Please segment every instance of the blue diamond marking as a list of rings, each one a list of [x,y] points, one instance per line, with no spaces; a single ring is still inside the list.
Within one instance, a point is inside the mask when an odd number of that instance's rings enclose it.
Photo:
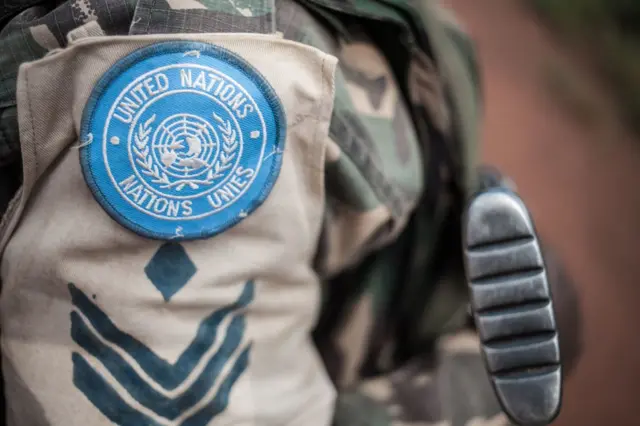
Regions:
[[[167,303],[178,291],[184,287],[193,276],[197,270],[196,266],[191,260],[182,245],[175,243],[164,243],[154,255],[145,268],[145,272],[148,278],[161,293]]]

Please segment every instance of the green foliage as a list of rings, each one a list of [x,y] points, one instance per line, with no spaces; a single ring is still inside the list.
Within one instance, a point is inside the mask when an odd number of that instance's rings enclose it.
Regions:
[[[558,29],[574,43],[582,47],[594,57],[596,64],[611,86],[621,108],[621,112],[628,123],[640,133],[640,0],[528,0],[535,10],[554,27]]]

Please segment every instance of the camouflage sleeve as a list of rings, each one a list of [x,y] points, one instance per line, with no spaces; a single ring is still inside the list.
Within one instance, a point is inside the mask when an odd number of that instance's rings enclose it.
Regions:
[[[400,55],[401,49],[388,42],[387,58],[399,69],[409,69],[407,98],[413,111],[413,123],[423,150],[423,183],[419,201],[401,223],[401,233],[375,247],[376,252],[366,251],[358,264],[328,284],[325,312],[318,327],[318,337],[334,362],[337,376],[343,375],[354,347],[367,347],[363,354],[355,355],[360,374],[373,375],[388,371],[417,355],[427,353],[438,336],[465,323],[467,316],[467,294],[462,261],[461,232],[461,215],[467,196],[474,191],[480,98],[478,67],[472,42],[447,11],[428,2],[415,2],[421,5],[414,11],[421,34],[431,42],[431,50],[414,49],[408,60]],[[347,150],[344,138],[335,138],[343,156],[352,161],[359,158]],[[402,148],[402,139],[378,140],[374,138],[372,152],[378,143]],[[339,344],[341,339],[354,340],[354,329],[360,329],[360,344]],[[390,14],[379,7],[375,12],[390,20]],[[341,102],[336,94],[336,114],[339,120]],[[385,27],[381,25],[374,30],[382,34]],[[327,337],[332,329],[337,333],[332,339]],[[343,72],[348,61],[342,61]]]
[[[467,291],[464,276],[461,241],[461,217],[466,198],[475,190],[478,125],[481,102],[480,78],[474,48],[470,38],[447,12],[428,2],[420,2],[418,27],[434,48],[430,51],[414,49],[408,64],[390,48],[387,52],[390,62],[409,70],[408,98],[413,110],[413,121],[424,149],[424,185],[420,199],[399,234],[329,281],[324,309],[315,336],[331,375],[342,388],[351,389],[340,394],[337,409],[336,425],[365,424],[395,425],[408,424],[468,424],[485,421],[498,425],[508,424],[492,394],[474,333],[455,334],[468,322]],[[392,14],[379,9],[375,11],[388,19]],[[486,396],[472,404],[473,394]],[[339,138],[336,142],[342,149],[344,141]],[[442,338],[449,333],[455,333],[453,338]],[[383,25],[375,29],[382,34]],[[393,139],[385,141],[393,146]]]

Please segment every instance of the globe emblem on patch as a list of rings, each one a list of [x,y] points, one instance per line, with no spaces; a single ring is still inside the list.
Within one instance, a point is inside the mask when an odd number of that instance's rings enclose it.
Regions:
[[[135,52],[114,65],[96,85],[83,116],[81,136],[86,143],[81,150],[81,163],[85,178],[95,198],[112,218],[133,231],[146,237],[166,239],[192,239],[213,236],[249,216],[268,196],[279,174],[284,148],[284,113],[275,93],[265,78],[242,59],[226,50],[205,43],[183,42],[167,42],[152,45]]]
[[[194,115],[184,114],[177,114],[166,119],[159,125],[151,140],[154,161],[159,162],[163,173],[176,179],[173,184],[177,187],[181,185],[194,185],[210,183],[214,176],[212,168],[218,159],[219,151],[219,139],[216,131],[208,121]],[[233,137],[233,132],[229,131],[226,135],[225,144],[226,155],[222,158],[222,166],[218,164],[217,175],[222,171],[221,167],[230,168],[239,142]],[[199,178],[206,173],[206,179]],[[221,124],[225,122],[217,116]]]
[[[160,188],[174,189],[180,191],[187,186],[193,189],[210,186],[215,180],[223,177],[225,173],[238,162],[240,145],[237,135],[230,122],[224,120],[217,115],[213,115],[215,125],[200,117],[189,114],[176,114],[165,119],[155,130],[151,138],[150,134],[156,117],[152,116],[148,123],[141,125],[134,137],[135,145],[133,149],[143,174],[151,177],[154,183],[160,184]],[[151,147],[151,153],[147,148],[149,143]],[[152,165],[159,165],[157,169]]]

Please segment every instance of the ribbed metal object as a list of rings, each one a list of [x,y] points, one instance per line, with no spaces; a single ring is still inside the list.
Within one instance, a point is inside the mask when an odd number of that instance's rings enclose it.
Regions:
[[[547,425],[558,415],[561,403],[562,381],[560,351],[552,298],[542,253],[532,220],[522,200],[512,192],[501,188],[493,188],[474,197],[469,205],[464,225],[465,265],[471,300],[471,305],[481,342],[481,347],[494,389],[505,412],[513,422],[522,425]]]

